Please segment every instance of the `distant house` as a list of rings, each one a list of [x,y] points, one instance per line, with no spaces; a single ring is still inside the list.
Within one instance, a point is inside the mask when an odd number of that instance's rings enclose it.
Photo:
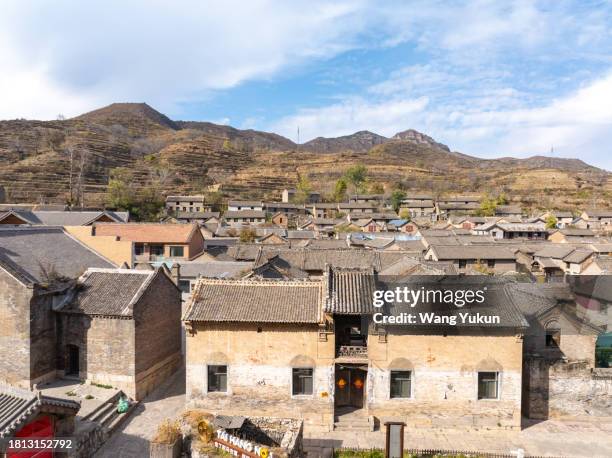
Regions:
[[[520,206],[516,205],[500,205],[495,208],[495,215],[505,217],[522,217],[522,210]]]
[[[557,228],[564,228],[572,224],[574,218],[571,212],[567,211],[558,211],[554,210],[552,211],[548,211],[543,214],[539,217],[540,220],[546,223],[551,216],[557,220]]]
[[[316,218],[332,218],[336,217],[337,213],[339,212],[338,203],[317,203],[313,205],[306,207],[312,216]]]
[[[288,226],[289,222],[289,218],[287,214],[279,211],[280,212],[275,213],[271,218],[271,222],[275,225],[286,229]]]
[[[354,213],[368,214],[375,213],[377,206],[371,203],[338,203],[338,210],[343,213],[347,214]]]
[[[437,199],[437,212],[441,217],[446,218],[453,215],[472,214],[480,208],[480,196],[452,196],[450,197],[441,197]]]
[[[494,245],[460,245],[456,246],[446,245],[430,245],[427,250],[424,256],[425,260],[442,261],[447,261],[453,263],[458,272],[463,273],[468,269],[480,268],[498,273],[508,272],[516,270],[516,263],[515,250],[509,247]]]
[[[375,206],[380,206],[384,199],[384,195],[380,194],[357,194],[349,196],[349,203],[369,203]]]
[[[259,201],[244,201],[232,200],[228,202],[228,209],[227,207],[228,212],[249,211],[256,211],[263,212],[264,208],[263,202]]]
[[[220,217],[220,213],[218,212],[204,211],[206,212],[194,212],[186,211],[188,212],[179,211],[174,214],[171,218],[176,222],[181,223],[192,223],[194,222],[203,223],[207,222],[212,219],[216,219],[218,223]]]
[[[153,262],[168,259],[192,259],[204,250],[204,240],[198,224],[129,223],[125,224],[117,224],[103,223],[94,225],[93,237],[106,236],[115,237],[117,241],[128,241],[133,243],[135,262]]]
[[[586,229],[605,229],[608,227],[612,226],[612,210],[598,209],[589,209],[582,212],[580,216],[586,223]]]
[[[179,212],[190,213],[210,212],[212,210],[211,205],[206,203],[204,195],[194,195],[190,196],[167,196],[165,206],[168,214],[175,214]]]
[[[530,239],[538,239],[545,240],[548,235],[545,225],[542,223],[507,223],[493,222],[474,227],[473,233],[477,235],[489,235],[496,239],[515,239],[519,238]]]
[[[95,211],[56,211],[24,210],[9,210],[4,212],[0,211],[0,225],[35,225],[58,226],[87,226],[99,222],[109,222],[124,223],[129,220],[129,212],[117,212],[105,210]]]
[[[404,199],[400,205],[400,213],[404,210],[408,211],[411,217],[424,216],[432,215],[436,212],[434,201],[432,200],[422,200]]]
[[[281,212],[291,217],[295,217],[306,214],[306,210],[304,205],[300,205],[292,203],[276,202],[265,202],[263,203],[266,214],[271,215]]]
[[[260,224],[265,223],[266,219],[266,213],[262,210],[229,210],[224,213],[223,218],[227,223],[229,225],[233,227],[248,226],[256,225]]]
[[[595,234],[593,230],[589,229],[569,228],[564,228],[562,229],[555,230],[548,236],[548,240],[557,243],[567,243],[585,241],[590,240],[595,238]]]

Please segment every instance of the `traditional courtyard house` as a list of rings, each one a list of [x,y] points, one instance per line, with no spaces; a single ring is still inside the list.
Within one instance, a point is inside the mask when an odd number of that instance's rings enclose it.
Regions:
[[[358,219],[353,217],[349,222],[345,223],[342,227],[346,229],[345,232],[361,231],[373,233],[374,232],[379,232],[385,229],[384,225],[379,224],[371,218],[362,218]]]
[[[552,231],[547,239],[555,243],[559,243],[586,242],[596,241],[594,231],[590,229],[568,228],[560,229]]]
[[[591,275],[595,276],[602,275],[612,275],[612,256],[595,256],[592,260],[592,262],[585,267],[581,272],[582,275]]]
[[[518,239],[541,240],[546,240],[548,236],[548,233],[544,224],[540,223],[509,223],[495,222],[476,226],[473,232],[476,235],[489,235],[496,239]]]
[[[357,194],[349,196],[349,203],[367,203],[371,204],[376,207],[381,207],[384,200],[384,195],[380,194],[371,194],[373,195],[365,194]]]
[[[289,245],[289,241],[285,238],[275,233],[270,233],[258,239],[257,238],[257,243],[264,244]]]
[[[288,230],[286,234],[286,238],[291,242],[304,241],[315,239],[316,235],[314,231],[308,230]]]
[[[168,259],[192,259],[204,250],[204,239],[198,223],[186,224],[139,223],[117,224],[108,224],[104,223],[95,225],[92,230],[93,236],[113,236],[119,241],[128,241],[133,243],[135,263],[144,262],[156,262]]]
[[[76,284],[55,307],[57,336],[57,369],[61,376],[72,376],[82,380],[111,385],[119,388],[134,399],[142,399],[168,377],[178,369],[181,363],[181,292],[164,266],[153,270],[105,269],[88,269],[78,280]]]
[[[401,203],[399,212],[402,213],[402,209],[408,211],[410,217],[423,216],[427,216],[434,215],[436,211],[434,201],[432,200],[417,200],[405,199]]]
[[[503,217],[511,217],[522,218],[522,208],[518,205],[500,205],[495,208],[495,215]]]
[[[305,205],[301,204],[288,203],[280,202],[264,202],[264,209],[268,215],[272,215],[281,212],[293,217],[297,217],[299,215],[304,215],[306,212]]]
[[[446,332],[441,326],[379,325],[373,319],[372,294],[377,284],[371,268],[360,269],[328,269],[322,281],[261,281],[199,280],[184,318],[189,333],[187,339],[187,399],[189,403],[215,413],[242,415],[255,410],[266,416],[297,416],[308,424],[333,430],[336,420],[363,422],[369,417],[383,423],[390,419],[399,419],[410,425],[441,427],[474,426],[520,428],[522,348],[521,333],[527,323],[508,296],[512,291],[502,284],[490,289],[487,305],[470,311],[503,317],[501,323],[485,330],[478,326],[463,328],[461,333]],[[400,312],[400,306],[392,305],[389,312]]]
[[[587,230],[588,229],[604,230],[612,225],[612,210],[598,209],[589,209],[582,212],[580,216],[586,223]]]
[[[466,273],[466,269],[475,270],[482,269],[483,273],[490,271],[496,273],[501,273],[515,271],[517,270],[515,253],[515,249],[503,246],[495,245],[462,245],[458,246],[436,245],[430,245],[427,250],[424,256],[426,260],[443,261],[452,261],[459,273]]]
[[[41,392],[34,392],[6,385],[0,384],[0,403],[2,407],[0,415],[0,440],[6,440],[11,438],[20,439],[34,438],[51,440],[55,438],[65,438],[73,436],[75,428],[75,417],[81,406],[79,402],[45,395]],[[13,450],[6,456],[26,456]]]
[[[570,246],[552,245],[554,246],[545,246],[534,249],[525,247],[521,247],[517,253],[517,262],[536,279],[541,279],[546,283],[562,282],[565,280],[565,276],[567,272],[567,265],[564,259],[576,250]]]
[[[117,212],[104,210],[98,211],[50,211],[10,210],[4,213],[0,212],[0,225],[35,225],[58,226],[88,226],[98,222],[107,222],[124,223],[128,221],[129,217],[129,212]]]
[[[233,200],[228,202],[228,206],[227,210],[232,212],[243,211],[256,211],[263,212],[264,208],[263,202],[259,201],[241,201]]]
[[[338,211],[347,215],[352,213],[353,214],[371,214],[375,213],[375,212],[378,207],[376,204],[370,203],[338,203]]]
[[[260,210],[229,210],[224,213],[223,218],[228,225],[232,227],[251,226],[257,225],[265,223],[266,219],[266,215],[264,211]]]
[[[210,212],[212,209],[211,205],[206,203],[204,195],[193,195],[191,196],[167,196],[165,205],[167,213],[175,215],[180,212],[185,213],[197,213]]]
[[[282,202],[287,203],[293,202],[297,193],[297,189],[284,189],[282,192]],[[314,191],[308,193],[306,204],[307,203],[317,203],[321,201],[321,193]]]
[[[0,382],[6,383],[30,389],[36,384],[54,379],[56,375],[56,326],[53,308],[64,293],[88,267],[112,268],[113,264],[72,237],[61,228],[51,227],[24,227],[20,228],[0,228],[0,324]]]

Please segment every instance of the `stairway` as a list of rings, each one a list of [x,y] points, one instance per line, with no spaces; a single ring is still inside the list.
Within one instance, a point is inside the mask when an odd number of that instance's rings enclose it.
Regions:
[[[365,432],[373,430],[367,415],[361,414],[357,412],[353,412],[345,414],[339,415],[335,415],[334,420],[334,431],[358,431]]]

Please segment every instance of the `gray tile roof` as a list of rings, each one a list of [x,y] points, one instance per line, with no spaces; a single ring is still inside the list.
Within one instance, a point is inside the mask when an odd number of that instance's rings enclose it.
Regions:
[[[0,228],[0,265],[9,270],[25,283],[47,283],[50,277],[63,277],[76,279],[89,267],[109,268],[114,266],[111,262],[96,253],[72,237],[59,227],[26,227]]]
[[[287,233],[286,238],[291,239],[315,239],[316,237],[314,231],[304,230],[288,230]]]
[[[22,218],[31,224],[36,225],[59,226],[73,226],[88,225],[105,215],[116,222],[127,222],[129,218],[129,212],[99,211],[30,211],[19,211],[13,212],[18,216]]]
[[[160,269],[152,270],[102,269],[89,269],[79,280],[74,295],[70,301],[60,309],[64,313],[82,313],[88,315],[117,316],[129,317],[133,316],[133,308],[156,275],[162,274]]]
[[[374,274],[374,270],[370,267],[365,269],[335,268],[329,267],[326,272],[326,286],[325,311],[329,313],[340,314],[368,314],[373,312],[374,308],[372,304],[373,294],[376,289],[376,282]]]
[[[80,408],[80,403],[72,400],[62,399],[44,395],[40,392],[36,393],[10,386],[0,385],[0,438],[10,437],[27,422],[31,420],[34,416],[46,406],[48,406],[54,409],[61,408],[76,414]]]
[[[194,278],[200,277],[213,278],[238,278],[244,273],[250,271],[254,263],[250,262],[224,261],[212,261],[210,262],[180,262],[180,273],[181,277]]]
[[[232,218],[265,218],[265,211],[261,210],[240,210],[236,211],[226,211],[223,216],[227,219]]]
[[[322,319],[321,307],[322,295],[322,282],[296,281],[284,281],[226,280],[200,279],[197,283],[183,318],[184,321],[219,322],[293,323],[319,323]]]
[[[510,247],[493,245],[473,245],[455,246],[433,245],[429,248],[434,251],[437,256],[438,260],[457,260],[461,259],[474,260],[480,259],[481,260],[493,259],[498,260],[508,260],[515,259],[515,253],[516,249]]]

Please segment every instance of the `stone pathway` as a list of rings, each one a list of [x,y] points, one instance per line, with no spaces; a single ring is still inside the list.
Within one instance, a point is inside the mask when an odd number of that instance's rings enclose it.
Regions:
[[[138,405],[130,417],[126,421],[95,454],[95,458],[140,458],[149,456],[149,441],[155,433],[159,424],[166,419],[175,419],[185,408],[185,373],[183,368],[175,374]]]
[[[521,431],[455,430],[410,429],[405,432],[405,449],[428,449],[506,453],[522,448],[527,455],[559,457],[574,457],[607,458],[612,457],[612,422],[584,421],[577,422],[549,420],[525,428]],[[319,433],[305,430],[305,448],[308,452],[308,458],[331,456],[331,448],[345,447],[350,448],[384,448],[384,438],[383,431],[369,432],[333,432]]]

